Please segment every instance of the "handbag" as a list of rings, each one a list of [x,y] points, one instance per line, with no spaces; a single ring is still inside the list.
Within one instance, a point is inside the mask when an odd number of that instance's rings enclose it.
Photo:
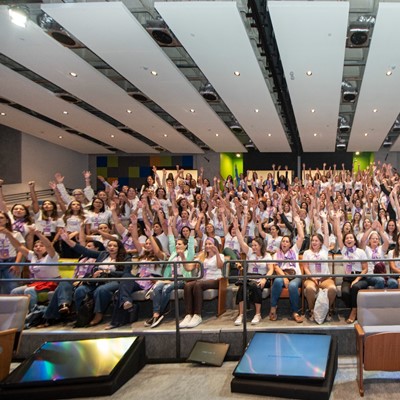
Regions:
[[[317,324],[321,324],[324,322],[329,310],[329,308],[328,289],[320,289],[318,292],[314,308],[314,314],[313,312],[315,322],[319,323]]]

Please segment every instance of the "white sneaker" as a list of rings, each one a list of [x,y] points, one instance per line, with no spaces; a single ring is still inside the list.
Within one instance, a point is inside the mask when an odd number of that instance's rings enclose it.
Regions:
[[[193,328],[199,325],[202,321],[202,319],[200,315],[194,314],[187,326],[187,328]]]
[[[260,323],[262,318],[261,319],[261,314],[255,314],[255,315],[252,320],[251,323],[252,325],[256,325],[256,324]]]
[[[189,315],[186,315],[184,319],[183,319],[179,325],[179,328],[187,328],[190,322],[191,322],[192,316],[188,314]]]
[[[239,314],[235,321],[234,320],[234,325],[238,326],[242,325],[243,321],[243,314]]]

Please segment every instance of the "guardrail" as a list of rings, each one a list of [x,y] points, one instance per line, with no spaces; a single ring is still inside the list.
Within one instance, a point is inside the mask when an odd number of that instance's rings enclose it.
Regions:
[[[173,266],[174,273],[173,277],[155,277],[156,280],[163,281],[174,281],[175,324],[176,326],[176,359],[180,360],[181,347],[179,321],[179,310],[178,281],[189,281],[202,279],[204,276],[204,264],[198,261],[155,261],[151,264],[165,266],[166,264]],[[242,279],[245,283],[249,279],[253,278],[257,279],[264,278],[271,279],[284,277],[281,275],[269,275],[251,274],[247,273],[247,266],[253,263],[277,264],[278,262],[309,263],[315,263],[315,261],[298,259],[300,260],[228,260],[224,261],[222,275],[226,278]],[[0,282],[16,281],[22,283],[41,281],[52,281],[56,282],[67,281],[97,282],[118,281],[132,280],[139,281],[149,280],[149,276],[145,277],[133,277],[82,278],[41,278],[37,279],[27,278],[16,278],[1,279]],[[177,270],[178,266],[184,264],[195,264],[199,265],[199,272],[197,276],[185,278],[177,275]],[[348,261],[355,262],[371,262],[375,263],[380,262],[399,261],[399,258],[368,259],[362,260],[348,260],[344,258],[337,259],[317,260],[320,263],[330,263],[334,264]],[[240,276],[227,274],[228,265],[241,264],[243,267],[243,275]],[[243,318],[243,353],[247,345],[247,325],[246,318]],[[363,274],[362,277],[376,276],[399,278],[399,274],[393,273],[385,273],[383,274]],[[125,262],[114,262],[113,265],[136,266],[140,266],[144,262],[130,261]],[[0,263],[0,267],[13,266],[29,266],[33,263],[16,263],[8,262],[6,263]],[[243,284],[243,309],[247,310],[247,284]],[[63,262],[62,264],[58,263],[46,263],[45,265],[52,266],[56,265],[61,266],[76,266],[78,262]],[[290,275],[290,278],[301,277],[326,277],[326,274],[313,274],[309,275]],[[79,263],[79,265],[109,265],[109,262],[90,262],[88,263]],[[328,275],[334,278],[347,277],[349,274],[343,274],[333,273]]]

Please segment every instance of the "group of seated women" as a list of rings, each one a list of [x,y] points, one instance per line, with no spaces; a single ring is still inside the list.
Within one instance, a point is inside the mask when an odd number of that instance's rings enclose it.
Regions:
[[[341,286],[342,298],[351,312],[345,322],[352,323],[356,320],[358,290],[366,288],[398,288],[398,278],[374,274],[385,257],[389,256],[390,273],[400,274],[398,222],[400,177],[389,164],[372,164],[363,171],[332,168],[305,172],[303,181],[297,178],[290,182],[285,175],[279,175],[280,167],[264,179],[255,173],[234,177],[228,176],[226,180],[204,178],[201,167],[197,181],[178,167],[175,174],[163,170],[160,177],[155,166],[139,193],[135,188],[124,186],[119,189],[118,182],[108,182],[102,177],[98,177],[105,187],[95,194],[91,186],[91,172],[84,171],[85,189],[75,189],[70,196],[64,185],[64,177],[58,172],[50,185],[57,200],[38,201],[33,180],[29,182],[32,204],[31,211],[25,204],[15,204],[9,209],[2,192],[3,181],[0,182],[0,278],[6,278],[0,284],[1,293],[25,293],[31,296],[30,309],[34,307],[41,291],[55,291],[45,313],[47,325],[80,308],[88,295],[94,299],[94,313],[89,325],[94,326],[102,322],[107,309],[114,297],[114,310],[128,313],[134,308],[133,293],[144,290],[153,303],[153,311],[144,324],[153,329],[163,321],[178,274],[177,289],[183,289],[185,314],[179,328],[194,328],[202,322],[203,292],[208,289],[217,289],[225,261],[230,259],[231,273],[241,275],[240,266],[245,265],[247,269],[246,291],[256,310],[250,324],[261,323],[263,290],[271,288],[269,321],[278,320],[278,305],[283,289],[288,290],[292,319],[299,324],[303,322],[299,289],[303,287],[309,310],[308,319],[314,320],[314,307],[319,290],[327,290],[329,302],[327,321],[331,319],[337,290],[334,276],[327,262],[329,253],[342,255],[345,275]],[[50,281],[60,276],[56,263],[60,257],[79,258],[74,275],[75,281]],[[238,276],[236,301],[239,309],[234,325],[242,325],[245,314],[243,280]],[[36,279],[32,283],[17,285],[20,275]],[[27,271],[23,271],[18,264],[25,258],[32,263]],[[120,321],[113,317],[107,328],[119,326]],[[204,272],[199,276],[201,265]],[[79,280],[89,277],[94,280]]]

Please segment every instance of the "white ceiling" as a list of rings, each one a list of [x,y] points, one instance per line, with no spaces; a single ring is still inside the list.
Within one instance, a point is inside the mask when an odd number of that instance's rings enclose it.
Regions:
[[[245,152],[255,147],[259,152],[285,152],[296,151],[288,126],[280,105],[278,96],[263,51],[246,2],[236,1],[167,1],[137,0],[89,2],[79,1],[44,0],[42,4],[28,4],[32,19],[24,29],[10,22],[7,6],[0,6],[0,52],[5,60],[18,63],[18,68],[5,61],[0,64],[0,96],[13,103],[9,105],[0,104],[0,123],[82,153],[106,154],[118,151],[133,154],[147,154],[162,151],[179,154],[197,154],[209,149],[216,152]],[[332,152],[336,150],[338,114],[344,111],[350,113],[352,124],[347,151],[377,151],[381,147],[400,111],[400,23],[400,1],[357,0],[345,1],[270,1],[268,7],[301,145],[304,152]],[[375,13],[376,20],[369,49],[347,49],[346,44],[348,23],[363,14]],[[36,17],[43,10],[90,51],[71,49],[62,45],[35,23]],[[144,27],[147,20],[154,19],[161,16],[182,47],[170,48],[160,47]],[[358,82],[359,96],[354,106],[346,105],[340,100],[343,75]],[[203,81],[211,82],[221,101],[214,104],[206,101],[198,91]],[[152,101],[151,105],[139,102],[130,96],[122,81],[137,88]],[[74,96],[81,101],[73,105],[61,99],[41,80],[58,86],[58,90]],[[229,128],[229,120],[235,120],[244,129],[239,135]],[[108,71],[103,73],[89,57],[93,52]],[[391,147],[392,151],[400,151],[400,140]],[[129,128],[133,134],[125,133],[119,128]],[[183,135],[176,125],[190,132]],[[71,135],[66,128],[80,132]],[[392,70],[392,76],[385,75],[388,69]]]

